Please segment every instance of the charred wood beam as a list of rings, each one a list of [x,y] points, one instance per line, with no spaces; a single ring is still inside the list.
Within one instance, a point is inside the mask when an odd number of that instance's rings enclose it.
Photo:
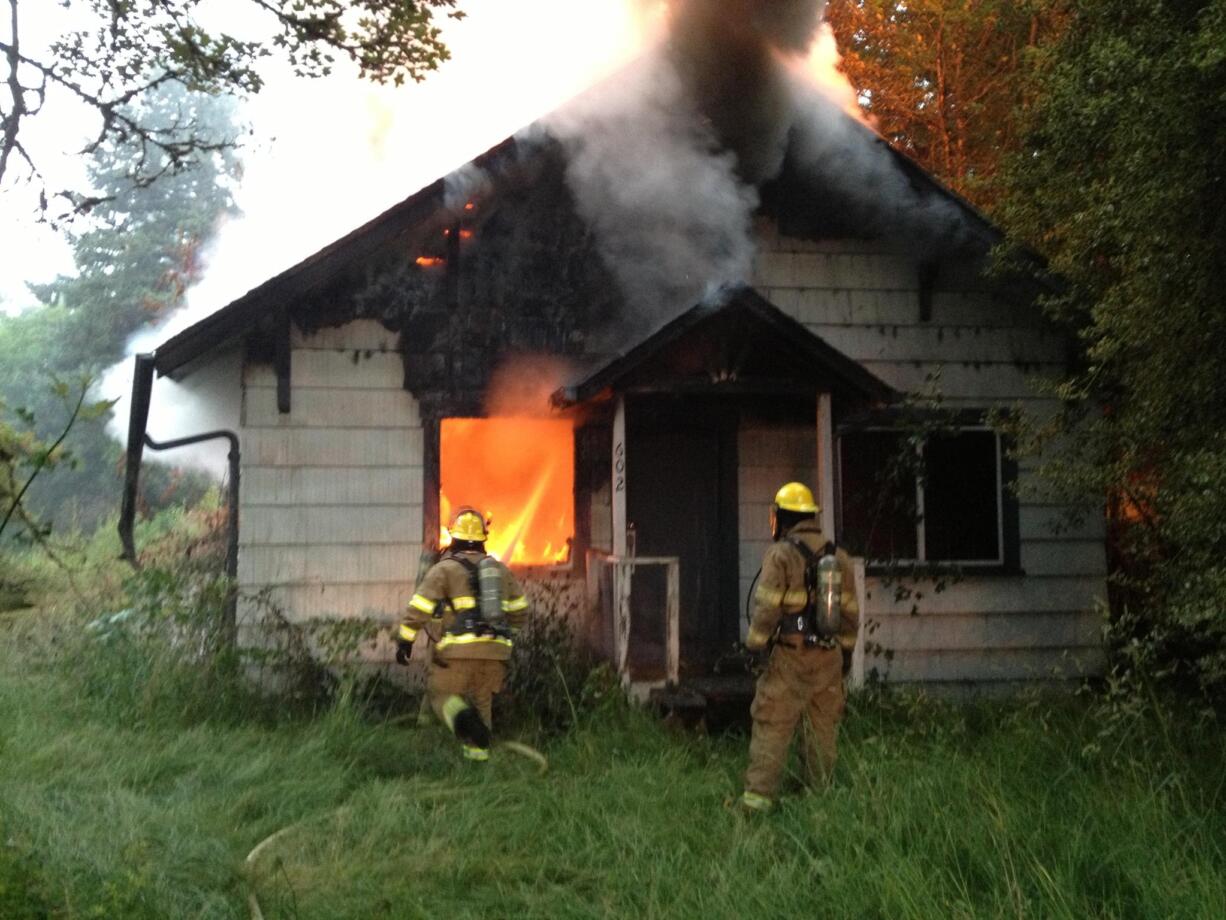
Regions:
[[[648,384],[626,386],[621,392],[628,395],[659,395],[676,396],[699,395],[791,395],[812,397],[820,388],[811,382],[780,380],[760,380],[705,381],[689,379],[662,379]]]
[[[458,216],[450,227],[447,237],[446,259],[445,296],[448,309],[454,311],[459,308],[460,273],[461,267],[461,237],[462,225]]]
[[[423,439],[422,512],[423,531],[422,538],[423,547],[437,545],[440,532],[440,429],[441,423],[438,417],[422,418]]]
[[[274,336],[274,364],[277,380],[277,401],[278,411],[282,414],[288,414],[291,410],[291,365],[292,361],[291,336],[291,322],[288,309],[282,306],[276,313]]]

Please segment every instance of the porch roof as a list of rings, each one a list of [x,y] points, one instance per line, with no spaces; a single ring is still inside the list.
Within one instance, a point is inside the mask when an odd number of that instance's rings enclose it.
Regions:
[[[772,304],[752,287],[740,285],[722,288],[716,296],[688,310],[627,351],[574,384],[555,391],[551,399],[556,406],[565,407],[602,399],[617,393],[693,393],[762,395],[812,393],[825,390],[868,403],[889,403],[900,397],[897,391]]]

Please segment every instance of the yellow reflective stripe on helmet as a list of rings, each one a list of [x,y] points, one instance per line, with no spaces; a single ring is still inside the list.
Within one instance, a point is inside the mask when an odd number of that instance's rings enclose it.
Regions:
[[[764,585],[759,585],[755,591],[755,598],[761,603],[767,606],[788,607],[804,607],[808,602],[808,592],[803,589],[792,589],[786,590],[770,588]]]
[[[463,611],[475,609],[477,606],[477,601],[475,597],[471,596],[461,596],[452,598],[450,602],[453,609],[457,611]]]
[[[433,615],[437,605],[437,601],[429,599],[420,594],[415,594],[409,602],[409,606],[419,611],[428,615]]]
[[[527,608],[529,604],[526,596],[522,596],[502,601],[502,607],[503,611],[508,613],[521,611]]]
[[[454,645],[465,645],[485,642],[504,645],[509,648],[513,646],[511,639],[502,636],[486,635],[477,635],[469,633],[457,635],[449,634],[443,636],[438,642],[436,648],[441,649]]]
[[[400,638],[410,642],[414,641],[417,631],[417,630],[405,624],[401,624],[399,628],[399,636]]]

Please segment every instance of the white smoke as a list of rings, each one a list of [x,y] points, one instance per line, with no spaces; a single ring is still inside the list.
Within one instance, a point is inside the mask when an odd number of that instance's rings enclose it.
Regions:
[[[545,118],[544,126],[562,142],[568,154],[567,179],[576,196],[579,214],[594,231],[602,257],[616,274],[632,310],[648,317],[663,316],[691,303],[722,284],[745,278],[752,264],[751,219],[758,202],[756,191],[738,179],[733,154],[721,150],[710,128],[691,107],[670,58],[656,50],[618,75],[614,89],[587,93]]]
[[[543,125],[563,143],[569,158],[567,178],[581,215],[593,229],[602,256],[619,281],[632,315],[622,334],[668,319],[724,284],[747,281],[755,250],[751,220],[758,203],[756,187],[778,177],[787,161],[812,192],[833,191],[831,207],[849,206],[866,234],[918,238],[935,248],[955,240],[962,230],[962,215],[948,200],[914,188],[888,147],[864,124],[855,91],[841,71],[833,32],[823,20],[823,0],[670,0],[667,35],[636,64],[550,115]]]
[[[243,176],[234,196],[243,216],[224,223],[203,257],[204,279],[188,291],[184,306],[159,327],[142,332],[128,344],[129,355],[151,351],[172,336],[199,321],[512,134],[633,59],[643,48],[645,22],[641,0],[522,0],[464,0],[465,20],[444,23],[444,37],[453,57],[419,86],[378,87],[359,79],[353,69],[339,62],[332,77],[314,80],[297,79],[288,66],[267,72],[265,88],[244,110],[253,135],[243,152]],[[194,368],[181,385],[165,377],[154,382],[148,432],[159,440],[240,424],[238,373],[223,372],[236,384],[227,391],[202,382],[206,368]],[[124,442],[133,364],[131,356],[108,371],[98,388],[106,398],[120,398],[111,432]],[[186,449],[148,458],[203,467],[221,474],[225,452]],[[482,187],[479,171],[469,169],[448,178],[447,195],[460,201]],[[216,4],[217,27],[236,29],[234,4]],[[259,39],[263,24],[252,21],[239,37]]]

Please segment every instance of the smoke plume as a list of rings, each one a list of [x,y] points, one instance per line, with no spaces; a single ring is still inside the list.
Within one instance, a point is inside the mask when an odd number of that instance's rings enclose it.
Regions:
[[[546,118],[545,125],[569,152],[568,180],[582,216],[594,230],[603,257],[620,282],[634,320],[664,321],[726,283],[748,281],[754,253],[752,219],[761,185],[779,177],[786,165],[815,195],[852,210],[865,235],[917,236],[938,246],[958,238],[962,216],[949,202],[918,192],[859,114],[854,90],[840,71],[833,36],[823,19],[825,0],[670,0],[665,35],[638,63]]]
[[[702,296],[707,289],[746,277],[753,259],[749,225],[758,200],[755,190],[737,177],[735,155],[722,148],[710,126],[691,105],[673,62],[657,49],[620,73],[613,89],[606,85],[581,97],[546,119],[546,127],[563,142],[568,154],[568,181],[576,195],[578,211],[594,232],[603,258],[617,275],[634,318],[664,316]]]

